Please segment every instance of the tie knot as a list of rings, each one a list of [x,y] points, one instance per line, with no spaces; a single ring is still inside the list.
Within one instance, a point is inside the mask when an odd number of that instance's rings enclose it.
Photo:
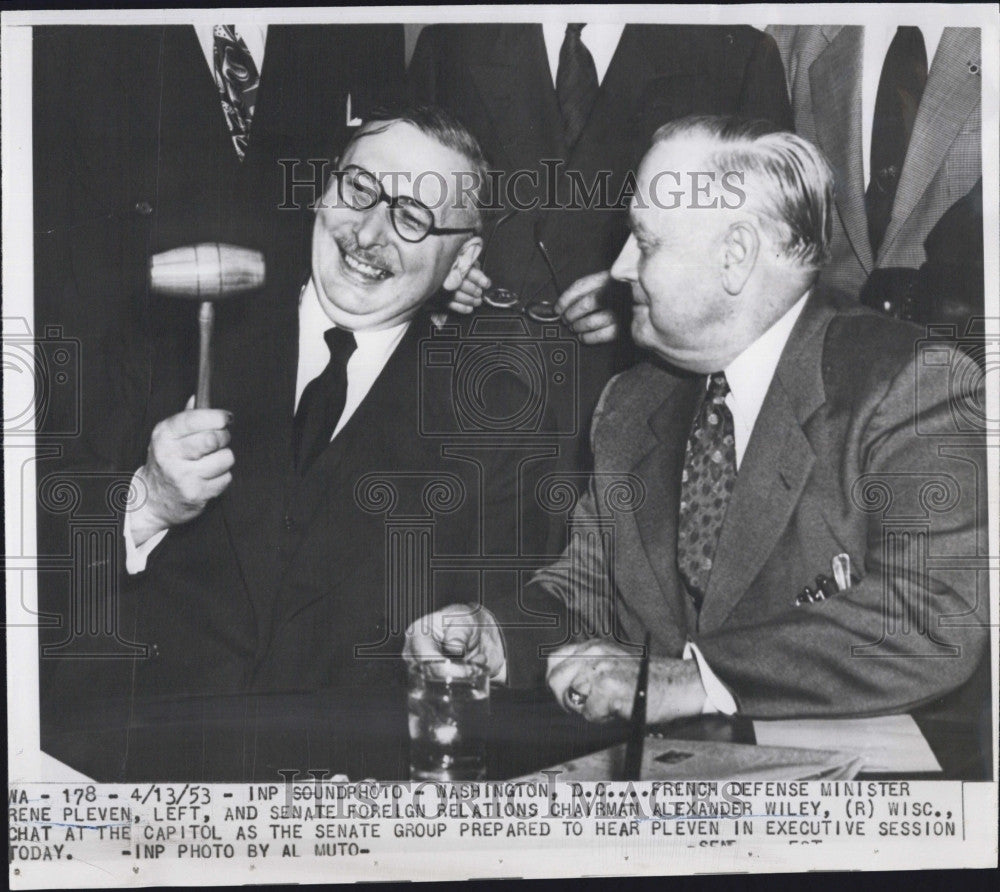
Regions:
[[[709,374],[708,385],[708,398],[714,402],[724,401],[725,397],[729,394],[730,388],[724,372],[720,372]]]
[[[328,347],[332,360],[339,360],[342,364],[346,363],[356,348],[356,340],[353,332],[333,326],[324,333],[324,338]]]
[[[571,38],[580,39],[581,33],[586,23],[569,23],[566,28],[566,36]]]

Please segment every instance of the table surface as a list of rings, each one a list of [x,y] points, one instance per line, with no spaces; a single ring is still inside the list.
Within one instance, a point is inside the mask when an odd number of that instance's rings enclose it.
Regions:
[[[43,711],[42,746],[45,751],[98,781],[275,782],[297,770],[304,779],[311,770],[346,774],[350,779],[373,778],[392,780],[407,779],[409,755],[404,692],[354,688],[350,690],[167,699],[128,704],[127,717],[120,703],[65,704]],[[625,722],[593,725],[562,711],[545,691],[527,692],[495,689],[491,699],[491,726],[487,770],[490,780],[523,776],[624,741],[629,733]],[[929,718],[915,717],[943,769],[940,773],[921,775],[877,775],[881,778],[898,777],[962,780],[982,780],[989,772],[988,740],[972,725]],[[668,737],[754,744],[751,720],[703,715],[649,729]]]

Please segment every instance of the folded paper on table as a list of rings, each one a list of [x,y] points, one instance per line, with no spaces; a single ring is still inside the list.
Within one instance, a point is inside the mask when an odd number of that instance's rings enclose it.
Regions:
[[[867,773],[940,772],[941,767],[916,723],[909,714],[853,719],[810,719],[754,721],[754,730],[757,743],[764,745],[779,743],[807,749],[827,749],[831,747],[860,755],[863,761],[863,771]]]
[[[855,754],[828,750],[807,749],[646,737],[641,772],[641,780],[693,779],[706,780],[740,779],[757,780],[851,780],[861,768],[861,761]],[[613,780],[620,778],[624,763],[625,745],[621,744],[544,770],[560,772],[555,779],[560,782],[568,780],[582,781]]]

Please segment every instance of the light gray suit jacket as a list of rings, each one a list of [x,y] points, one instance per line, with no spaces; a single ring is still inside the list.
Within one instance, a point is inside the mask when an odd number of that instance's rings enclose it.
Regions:
[[[591,431],[596,467],[588,492],[575,507],[570,543],[558,562],[538,573],[522,595],[522,607],[538,615],[558,616],[567,607],[568,626],[505,629],[512,682],[521,683],[539,672],[546,647],[580,635],[612,635],[625,644],[638,644],[649,629],[654,654],[679,656],[690,639],[736,698],[740,712],[751,716],[854,715],[899,712],[943,695],[970,677],[988,646],[986,573],[969,567],[987,554],[985,442],[974,426],[964,382],[980,380],[965,357],[948,341],[921,346],[919,329],[818,291],[807,302],[784,350],[741,463],[700,615],[696,614],[675,567],[679,484],[686,440],[704,380],[649,362],[613,378],[603,394]],[[844,552],[850,556],[856,584],[825,601],[796,607],[796,595],[820,573],[831,576],[831,560]]]
[[[980,31],[975,28],[945,28],[930,69],[901,176],[891,219],[877,258],[873,255],[868,234],[862,154],[861,113],[863,26],[771,26],[766,30],[775,38],[784,64],[797,133],[818,145],[831,163],[836,180],[836,211],[832,261],[823,272],[822,281],[855,297],[875,268],[918,267],[925,261],[924,240],[946,210],[967,194],[981,177],[981,66]]]

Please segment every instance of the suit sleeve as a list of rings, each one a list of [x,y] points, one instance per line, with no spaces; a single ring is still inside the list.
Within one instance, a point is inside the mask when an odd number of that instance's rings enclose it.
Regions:
[[[981,381],[970,363],[945,344],[940,349],[951,352],[943,374],[925,374],[928,364],[909,361],[888,388],[858,435],[859,469],[839,469],[852,492],[852,509],[863,517],[865,548],[863,565],[853,571],[860,579],[851,587],[820,602],[789,608],[756,626],[725,627],[694,639],[709,665],[734,694],[740,713],[752,717],[865,715],[906,712],[961,685],[973,674],[988,645],[988,597],[984,574],[969,566],[988,553],[985,538],[987,527],[985,443],[956,429],[956,419],[982,398],[982,391],[959,393],[952,382]]]
[[[766,119],[782,129],[793,130],[793,118],[782,60],[775,39],[768,34],[760,33],[758,41],[748,61],[745,71],[738,112],[745,117]]]
[[[493,611],[501,625],[506,649],[508,684],[513,687],[530,687],[541,683],[544,679],[548,652],[578,637],[593,637],[613,623],[614,587],[601,536],[594,534],[601,516],[599,489],[596,476],[591,474],[586,488],[573,508],[569,540],[561,555],[552,563],[538,570],[517,597],[498,604]],[[606,388],[595,410],[591,431],[599,424],[607,396],[613,385],[613,380]]]

